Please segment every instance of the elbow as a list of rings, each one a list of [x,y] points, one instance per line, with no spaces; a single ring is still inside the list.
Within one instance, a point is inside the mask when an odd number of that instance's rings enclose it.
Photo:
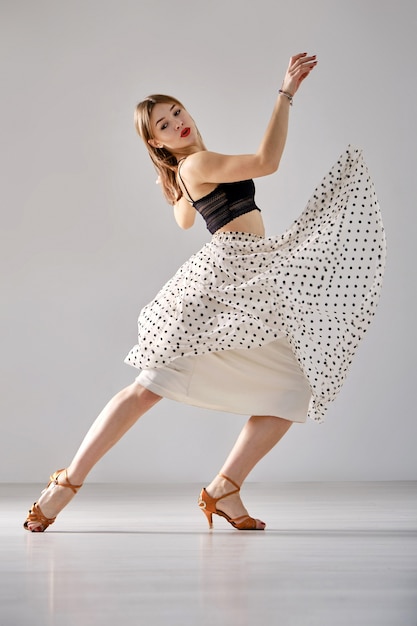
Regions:
[[[191,222],[180,221],[182,222],[177,221],[178,226],[183,230],[187,230],[191,228],[193,226],[193,222],[189,223]]]
[[[270,161],[272,162],[265,163],[262,168],[262,176],[266,176],[274,174],[279,168],[279,161]]]
[[[186,230],[190,229],[193,225],[195,220],[194,221],[194,216],[190,217],[185,216],[181,215],[175,215],[175,219],[177,224],[182,230]]]
[[[270,162],[267,167],[267,175],[270,175],[275,173],[278,171],[280,162],[279,160],[275,160]]]
[[[281,159],[282,153],[278,153],[280,154],[271,155],[267,161],[268,172],[269,174],[273,174],[277,172],[279,168]]]
[[[276,156],[270,155],[260,159],[259,165],[261,176],[265,176],[273,174],[279,169],[280,161],[280,157]]]

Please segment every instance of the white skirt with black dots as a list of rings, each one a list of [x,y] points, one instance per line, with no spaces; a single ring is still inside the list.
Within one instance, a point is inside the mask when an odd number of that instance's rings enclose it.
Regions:
[[[329,402],[334,400],[346,377],[350,363],[375,311],[380,293],[385,262],[385,235],[375,190],[360,150],[349,147],[317,187],[301,216],[282,236],[265,238],[247,233],[218,233],[182,266],[140,313],[138,323],[138,343],[127,355],[125,362],[141,370],[137,381],[158,395],[194,405],[239,414],[276,415],[292,421],[303,422],[308,416],[321,423]]]

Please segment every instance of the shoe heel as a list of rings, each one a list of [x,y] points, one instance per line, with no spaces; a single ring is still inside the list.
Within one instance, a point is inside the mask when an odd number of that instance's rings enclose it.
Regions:
[[[202,508],[202,510],[206,517],[208,522],[209,528],[212,529],[213,527],[212,513]]]
[[[208,510],[207,507],[208,502],[207,504],[208,495],[205,491],[205,489],[203,489],[200,494],[198,502],[198,505],[201,510],[205,515],[207,519],[210,530],[211,529],[213,528],[212,511]]]

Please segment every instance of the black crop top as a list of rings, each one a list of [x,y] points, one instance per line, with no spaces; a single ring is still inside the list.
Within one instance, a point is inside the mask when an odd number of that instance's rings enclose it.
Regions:
[[[178,174],[181,181],[188,196],[189,201],[205,220],[208,230],[213,234],[219,229],[238,217],[253,210],[261,211],[256,205],[254,200],[255,190],[255,186],[252,180],[248,180],[231,183],[221,183],[215,189],[205,196],[195,201],[191,197],[180,175],[180,168],[178,168]]]

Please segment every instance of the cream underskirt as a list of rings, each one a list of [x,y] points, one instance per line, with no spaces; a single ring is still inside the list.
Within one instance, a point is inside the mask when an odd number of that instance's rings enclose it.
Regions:
[[[305,422],[311,398],[311,391],[306,378],[303,374],[285,337],[283,337],[259,348],[230,350],[200,355],[177,358],[167,366],[142,370],[135,381],[160,396],[195,406],[221,411],[246,415],[268,415],[277,416],[295,422]]]

